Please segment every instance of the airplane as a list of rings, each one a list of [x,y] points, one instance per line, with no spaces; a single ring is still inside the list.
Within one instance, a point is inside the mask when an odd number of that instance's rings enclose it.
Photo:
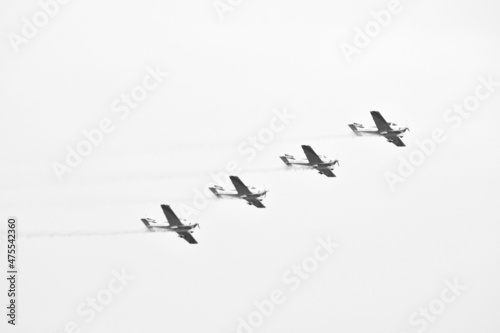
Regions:
[[[303,166],[307,166],[317,170],[319,173],[324,175],[328,177],[336,177],[332,171],[335,164],[339,165],[339,161],[325,157],[327,156],[317,155],[312,148],[308,145],[302,145],[302,148],[307,158],[308,159],[295,159],[292,155],[286,154],[284,156],[280,156],[281,160],[288,166],[297,165]]]
[[[169,205],[160,205],[168,221],[159,223],[153,219],[149,218],[145,218],[141,219],[149,231],[153,232],[158,231],[162,231],[177,232],[179,237],[185,239],[188,243],[193,244],[197,244],[197,242],[191,234],[194,228],[199,227],[199,223],[189,224],[184,224],[181,222],[186,222],[186,219],[179,219],[173,211]]]
[[[223,196],[239,198],[246,200],[248,205],[253,205],[258,208],[266,208],[262,203],[262,199],[267,195],[268,190],[257,189],[254,187],[248,187],[241,181],[239,177],[235,176],[230,176],[230,179],[234,186],[236,190],[227,190],[220,186],[216,185],[208,188],[219,198]]]
[[[357,136],[361,136],[365,134],[372,135],[378,135],[383,136],[390,142],[394,144],[399,147],[404,147],[405,145],[401,139],[406,131],[410,131],[408,127],[400,127],[393,123],[388,123],[378,111],[370,111],[371,114],[376,125],[376,127],[370,127],[366,128],[362,125],[357,123],[349,124],[348,125],[354,132]]]

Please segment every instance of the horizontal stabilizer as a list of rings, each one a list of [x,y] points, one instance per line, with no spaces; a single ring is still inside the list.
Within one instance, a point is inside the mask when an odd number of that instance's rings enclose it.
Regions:
[[[288,166],[292,165],[290,164],[288,158],[285,156],[280,156],[280,159]]]
[[[213,193],[218,197],[221,197],[217,190],[217,187],[209,187],[209,190]]]
[[[145,225],[148,229],[152,229],[152,228],[147,219],[141,219],[141,220]]]
[[[361,134],[358,130],[356,126],[354,124],[350,124],[348,125],[357,136],[361,136]]]

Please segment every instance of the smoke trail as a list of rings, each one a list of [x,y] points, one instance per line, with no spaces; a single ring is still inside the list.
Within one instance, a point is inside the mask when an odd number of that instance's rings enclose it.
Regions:
[[[209,175],[219,173],[225,170],[223,168],[217,169],[213,168],[213,169],[181,171],[174,174],[166,174],[162,172],[151,172],[146,175],[139,175],[135,174],[117,176],[119,175],[100,175],[100,177],[93,177],[92,181],[95,183],[117,183],[125,181],[133,182],[134,181],[153,181],[183,179],[211,179]],[[283,166],[274,166],[270,167],[254,167],[248,168],[242,167],[242,172],[247,172],[258,173],[259,171],[264,172],[290,172],[297,171],[299,168],[287,168]],[[86,180],[82,183],[89,183],[89,180]]]
[[[316,135],[298,136],[286,138],[278,138],[274,141],[279,142],[302,142],[305,140],[328,140],[355,139],[357,136],[353,133],[346,133],[342,134],[318,134]]]
[[[172,143],[163,143],[149,144],[146,146],[140,146],[114,147],[109,153],[110,155],[123,156],[129,156],[133,152],[158,155],[160,151],[166,153],[191,151],[195,152],[199,151],[222,150],[226,150],[234,148],[245,139],[243,137],[233,141],[222,140],[216,141],[203,141],[187,143],[178,142]],[[325,134],[299,135],[291,137],[281,136],[275,138],[271,141],[276,143],[301,142],[305,140],[324,140],[347,139],[352,139],[358,137],[353,133],[346,133],[340,134]]]
[[[194,180],[203,179],[211,179],[210,175],[224,171],[223,166],[219,169],[214,168],[206,169],[202,168],[198,169],[194,168],[189,170],[173,170],[165,172],[164,170],[151,170],[138,174],[133,172],[120,174],[113,172],[98,174],[94,174],[88,177],[81,176],[78,182],[83,184],[96,183],[115,183],[139,181],[149,181],[153,182],[161,180],[168,181],[178,179],[190,179]],[[277,144],[297,143],[304,144],[308,141],[352,140],[359,138],[352,133],[346,133],[342,134],[321,134],[290,137],[276,138],[273,142]],[[304,170],[300,168],[254,167],[248,168],[243,167],[241,171],[254,173],[263,172],[292,172]]]
[[[285,173],[289,173],[302,172],[308,170],[312,169],[311,168],[306,166],[296,166],[292,167],[282,166],[275,166],[273,167],[258,167],[248,168],[242,169],[242,173],[276,173],[280,172]]]
[[[146,230],[129,230],[127,231],[77,231],[71,232],[73,231],[63,232],[43,232],[23,233],[24,232],[19,233],[19,238],[49,238],[72,237],[84,237],[107,236],[116,236],[138,234],[147,234],[150,232]]]

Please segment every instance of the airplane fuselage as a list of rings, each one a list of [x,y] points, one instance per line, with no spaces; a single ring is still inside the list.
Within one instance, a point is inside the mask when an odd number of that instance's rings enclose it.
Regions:
[[[263,190],[254,188],[250,188],[251,194],[240,194],[235,190],[229,189],[225,189],[221,187],[217,186],[208,188],[212,191],[212,192],[218,196],[234,197],[241,198],[258,198],[265,195],[267,192],[267,190]]]
[[[320,156],[320,157],[322,161],[321,163],[312,163],[307,159],[297,159],[291,155],[286,155],[279,157],[288,165],[295,165],[309,167],[317,168],[318,167],[332,167],[339,162],[338,161],[338,160],[333,159],[325,157],[326,156]]]
[[[164,231],[176,232],[181,231],[181,232],[190,231],[195,228],[194,227],[193,225],[180,226],[178,227],[173,226],[153,225],[154,226],[150,226],[154,229],[158,229]]]
[[[247,204],[252,205],[258,208],[266,208],[262,203],[263,198],[269,190],[258,189],[252,186],[247,186],[243,183],[239,177],[235,176],[229,176],[230,179],[234,186],[234,189],[227,190],[220,186],[216,185],[209,187],[210,191],[219,198],[224,197],[243,199],[247,201]]]
[[[182,238],[191,244],[197,244],[196,239],[191,235],[194,231],[194,227],[199,227],[199,223],[188,223],[187,219],[182,219],[178,217],[169,205],[163,204],[162,203],[161,207],[165,216],[168,220],[165,222],[161,222],[159,223],[155,220],[151,218],[142,218],[141,220],[147,228],[149,232],[174,232],[181,238]]]
[[[334,166],[332,165],[336,164],[336,160],[331,159],[325,160],[323,160],[323,162],[319,164],[315,164],[311,163],[306,159],[288,159],[288,164],[295,165],[312,167],[321,166]]]
[[[155,220],[149,219],[148,218],[149,227],[154,230],[160,231],[173,232],[190,232],[192,233],[194,228],[198,226],[197,222],[193,224],[188,224],[177,226],[172,226],[168,225],[168,222],[156,222]],[[182,220],[183,222],[187,220]]]
[[[389,137],[396,137],[396,136],[401,138],[403,135],[408,129],[407,127],[403,127],[395,126],[395,124],[391,124],[393,127],[389,130],[385,131],[381,131],[376,127],[365,127],[361,125],[357,124],[351,124],[350,126],[354,127],[354,129],[353,129],[357,135],[373,135]]]

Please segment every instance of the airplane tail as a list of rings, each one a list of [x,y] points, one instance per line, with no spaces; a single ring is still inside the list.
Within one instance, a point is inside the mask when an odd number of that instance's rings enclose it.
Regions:
[[[145,225],[148,229],[149,230],[153,229],[152,228],[147,219],[141,219],[141,220]]]
[[[217,192],[217,188],[213,187],[209,187],[209,188],[211,191],[212,192],[213,192],[216,197],[220,198],[222,196]]]
[[[361,134],[358,130],[355,124],[350,124],[348,125],[357,136],[361,136]]]
[[[291,164],[286,156],[280,156],[280,159],[288,166],[292,165]]]

